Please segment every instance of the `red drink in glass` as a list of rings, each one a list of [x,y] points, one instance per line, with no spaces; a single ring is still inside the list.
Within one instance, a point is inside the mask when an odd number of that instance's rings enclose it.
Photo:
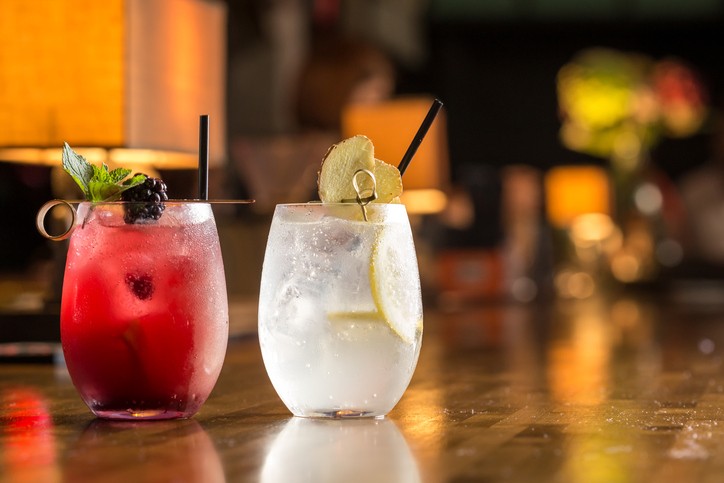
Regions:
[[[224,271],[215,222],[209,203],[167,202],[163,216],[157,221],[126,224],[123,219],[123,203],[80,203],[78,210],[78,226],[72,234],[65,271],[61,311],[61,337],[66,362],[73,382],[85,403],[98,417],[122,419],[164,419],[191,416],[197,412],[212,390],[222,367],[228,336],[228,307]]]

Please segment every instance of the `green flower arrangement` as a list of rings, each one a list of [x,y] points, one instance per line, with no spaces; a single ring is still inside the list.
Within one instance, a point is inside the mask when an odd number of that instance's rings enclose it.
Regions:
[[[557,78],[557,91],[562,122],[560,133],[562,144],[572,150],[610,159],[621,168],[628,170],[636,168],[642,153],[656,145],[664,136],[685,137],[698,132],[705,123],[708,113],[706,92],[693,70],[677,59],[665,59],[657,62],[645,55],[600,48],[583,50],[559,70]]]

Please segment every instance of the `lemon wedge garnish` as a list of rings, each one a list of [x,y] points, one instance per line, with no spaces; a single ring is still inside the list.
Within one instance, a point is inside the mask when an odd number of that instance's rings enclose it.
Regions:
[[[392,330],[396,334],[406,343],[411,343],[415,340],[417,332],[422,330],[422,312],[420,290],[414,260],[405,255],[405,249],[399,243],[398,237],[392,236],[388,229],[381,229],[376,238],[372,251],[369,273],[371,293],[377,310]]]

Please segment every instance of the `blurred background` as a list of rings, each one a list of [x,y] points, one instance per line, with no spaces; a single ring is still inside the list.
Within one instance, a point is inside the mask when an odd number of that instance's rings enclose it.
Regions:
[[[417,243],[426,303],[446,308],[504,300],[524,304],[559,298],[585,299],[603,291],[668,290],[684,298],[721,298],[724,279],[724,29],[724,4],[717,0],[368,0],[105,0],[3,0],[0,4],[0,23],[5,39],[0,46],[0,204],[4,218],[0,238],[0,306],[6,312],[54,312],[64,243],[51,244],[36,233],[34,221],[38,207],[53,197],[78,197],[60,169],[59,149],[66,140],[90,159],[160,174],[166,181],[172,198],[196,197],[196,152],[199,114],[212,116],[210,198],[254,198],[256,204],[217,210],[230,294],[240,318],[252,317],[268,226],[275,203],[316,199],[316,173],[329,145],[352,134],[366,133],[375,144],[377,157],[396,165],[435,97],[445,105],[402,181]]]

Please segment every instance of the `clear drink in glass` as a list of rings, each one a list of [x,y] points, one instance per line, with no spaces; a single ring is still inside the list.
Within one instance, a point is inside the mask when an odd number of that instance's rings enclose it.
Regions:
[[[283,402],[294,415],[309,417],[381,417],[387,414],[401,398],[411,379],[419,356],[422,336],[422,305],[417,261],[409,221],[403,204],[368,204],[366,222],[358,205],[353,203],[331,204],[308,203],[277,206],[272,220],[262,272],[259,308],[259,337],[264,363],[272,383]]]

